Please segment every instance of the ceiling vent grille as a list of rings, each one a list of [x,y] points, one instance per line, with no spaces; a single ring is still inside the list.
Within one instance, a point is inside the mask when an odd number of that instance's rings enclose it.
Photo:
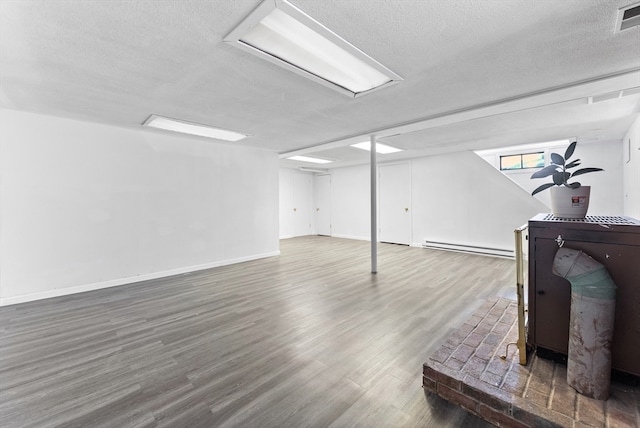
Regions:
[[[640,93],[640,87],[634,87],[626,89],[598,95],[587,97],[588,104],[593,104],[595,103],[617,99],[633,95],[636,95]]]
[[[637,3],[618,10],[618,17],[616,25],[615,32],[621,32],[640,25],[640,3]]]

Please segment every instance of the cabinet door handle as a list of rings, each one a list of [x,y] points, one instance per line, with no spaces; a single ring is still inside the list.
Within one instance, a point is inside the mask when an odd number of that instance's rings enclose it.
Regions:
[[[539,295],[544,295],[545,293],[545,291],[543,290],[541,290],[537,292]]]

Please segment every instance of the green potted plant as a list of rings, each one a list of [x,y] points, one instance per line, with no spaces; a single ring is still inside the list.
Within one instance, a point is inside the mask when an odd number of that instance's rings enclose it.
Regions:
[[[564,157],[557,153],[551,153],[551,163],[547,166],[531,175],[532,179],[537,178],[552,177],[552,182],[541,185],[532,192],[532,196],[550,187],[552,212],[556,217],[565,218],[584,218],[588,209],[590,192],[590,186],[582,186],[581,183],[576,181],[569,183],[569,180],[577,176],[592,172],[603,171],[603,169],[591,167],[578,169],[572,172],[570,170],[580,165],[580,159],[569,161],[575,150],[578,141],[574,141],[568,147],[565,152]]]

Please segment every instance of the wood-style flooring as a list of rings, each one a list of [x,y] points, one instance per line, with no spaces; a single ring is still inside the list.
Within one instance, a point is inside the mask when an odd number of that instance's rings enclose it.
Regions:
[[[515,298],[515,263],[511,260],[386,244],[379,244],[378,275],[370,274],[369,242],[311,236],[281,240],[281,256],[166,278],[0,308],[0,427],[469,427],[487,427],[486,423],[434,396],[425,394],[421,387],[422,364],[485,298],[497,295]]]

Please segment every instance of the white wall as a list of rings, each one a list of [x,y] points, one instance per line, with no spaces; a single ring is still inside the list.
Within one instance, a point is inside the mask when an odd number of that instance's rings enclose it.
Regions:
[[[414,159],[412,165],[413,243],[420,244],[426,240],[468,246],[474,246],[507,250],[514,250],[514,229],[526,223],[528,219],[540,212],[544,212],[546,207],[513,182],[507,179],[498,171],[472,152],[462,152]]]
[[[537,213],[548,211],[546,207],[471,151],[413,159],[411,164],[412,245],[419,246],[426,240],[466,246],[474,246],[513,251],[514,243],[513,230],[520,226]],[[332,236],[366,240],[370,239],[370,165],[348,167],[332,169],[331,202]]]
[[[358,166],[332,169],[331,202],[332,236],[353,239],[369,240],[371,235],[370,206],[370,165],[360,165]]]
[[[586,167],[601,167],[604,171],[582,175],[574,179],[584,185],[591,185],[591,191],[588,215],[620,215],[623,211],[623,193],[622,184],[623,180],[622,171],[621,141],[578,143],[571,160],[581,159],[581,165],[575,169]],[[539,186],[548,182],[550,178],[533,179],[529,178],[536,170],[528,169],[519,171],[504,171],[503,173],[514,181],[529,193]],[[568,145],[552,147],[545,150],[545,158],[549,164],[550,153],[554,152],[563,155]],[[504,152],[496,155],[483,157],[497,169],[499,169],[499,156],[518,153]],[[535,195],[541,202],[550,207],[550,190],[545,190]],[[551,212],[548,207],[545,212]]]
[[[624,215],[638,219],[640,219],[640,113],[623,140],[622,158],[624,191],[623,211]]]
[[[293,209],[294,205],[293,196],[293,170],[286,168],[280,168],[279,173],[279,239],[289,238],[294,236],[294,226]]]
[[[331,214],[332,236],[352,239],[367,240],[370,236],[370,176],[368,165],[332,169],[330,173],[332,177],[330,198]],[[294,180],[294,174],[308,174],[316,178],[314,174],[304,173],[288,168],[280,168],[280,238],[284,239],[300,235],[295,230],[293,208],[301,203],[301,201],[295,201]],[[312,227],[312,233],[316,233],[316,228]],[[311,220],[315,223],[315,215]]]
[[[275,153],[226,144],[152,131],[127,129],[8,110],[2,110],[0,118],[0,304],[8,304],[99,288],[278,254],[278,159]]]

